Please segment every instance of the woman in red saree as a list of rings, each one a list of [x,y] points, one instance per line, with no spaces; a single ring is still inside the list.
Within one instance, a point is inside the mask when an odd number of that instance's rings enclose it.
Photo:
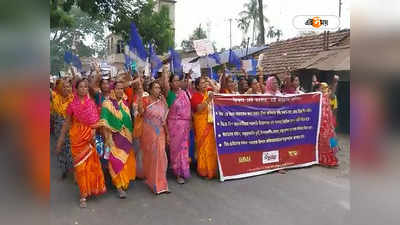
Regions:
[[[166,125],[166,119],[168,111],[167,105],[164,98],[161,94],[161,86],[156,82],[152,82],[149,86],[150,95],[147,97],[138,99],[139,113],[143,115],[143,134],[141,137],[141,147],[143,151],[143,166],[146,183],[155,194],[169,193],[168,185],[166,176],[168,163],[167,156],[165,151],[166,141],[168,137]],[[143,96],[140,93],[139,96]]]
[[[325,166],[330,167],[334,167],[338,165],[338,160],[335,155],[334,151],[331,147],[330,140],[335,137],[334,124],[334,119],[332,111],[329,100],[329,87],[327,83],[320,83],[320,87],[322,94],[322,104],[321,111],[322,109],[321,117],[319,137],[318,147],[319,157],[319,164]]]
[[[88,90],[88,83],[86,79],[81,79],[76,84],[77,94],[76,92],[74,98],[67,108],[67,116],[57,143],[56,151],[60,152],[63,144],[66,132],[69,131],[71,151],[73,162],[75,179],[79,187],[80,193],[80,206],[85,209],[86,205],[86,198],[92,195],[99,195],[106,192],[104,177],[99,158],[95,147],[94,140],[95,129],[99,120],[99,116],[96,105],[93,100],[89,97]]]

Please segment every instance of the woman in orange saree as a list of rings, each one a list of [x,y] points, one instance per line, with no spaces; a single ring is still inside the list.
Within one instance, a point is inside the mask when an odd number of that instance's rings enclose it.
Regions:
[[[140,98],[138,99],[139,113],[143,115],[143,134],[141,137],[141,147],[143,151],[143,163],[144,175],[146,179],[146,183],[155,194],[169,193],[168,185],[166,176],[168,163],[167,156],[165,151],[166,141],[168,137],[166,126],[166,119],[168,111],[166,102],[164,98],[161,94],[161,86],[156,82],[152,82],[149,87],[150,93],[150,97]],[[143,96],[140,93],[139,96]]]
[[[193,111],[194,111],[193,118],[195,134],[195,141],[197,160],[197,171],[200,176],[210,179],[217,177],[217,158],[216,145],[212,120],[210,120],[210,109],[209,104],[211,103],[213,96],[212,91],[209,95],[207,91],[207,86],[209,82],[207,78],[198,78],[195,82],[196,87],[198,92],[194,93],[192,97],[191,103]]]
[[[88,83],[86,79],[81,79],[76,84],[77,94],[76,92],[73,100],[69,105],[67,109],[67,116],[57,143],[56,151],[60,152],[63,144],[66,132],[69,130],[70,141],[74,170],[75,179],[79,187],[80,193],[80,206],[83,208],[87,207],[86,202],[86,198],[93,195],[99,195],[106,192],[106,188],[103,174],[99,158],[94,143],[94,137],[96,125],[99,119],[99,117],[96,105],[92,99],[90,99],[88,92]]]

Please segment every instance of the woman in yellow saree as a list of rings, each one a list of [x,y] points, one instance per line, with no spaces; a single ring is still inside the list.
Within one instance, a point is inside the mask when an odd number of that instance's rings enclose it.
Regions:
[[[53,113],[54,131],[55,137],[58,138],[60,134],[62,128],[66,117],[66,111],[68,106],[72,101],[74,97],[72,91],[71,83],[65,80],[58,80],[56,90],[51,92],[52,96],[51,107],[52,115]],[[71,154],[70,147],[69,135],[67,134],[65,138],[64,145],[62,146],[62,150],[57,156],[59,166],[62,170],[62,179],[66,179],[68,172],[72,171],[73,166],[72,162],[72,158]]]
[[[198,78],[195,82],[196,88],[199,92],[194,93],[191,100],[192,109],[194,110],[193,118],[195,134],[195,141],[197,161],[197,171],[200,176],[210,179],[217,177],[217,159],[216,144],[215,140],[213,124],[211,118],[211,111],[210,104],[213,98],[212,92],[208,93],[208,85],[213,83],[207,78]],[[216,89],[214,86],[214,90]]]
[[[118,190],[120,198],[126,198],[126,194],[124,190],[128,188],[130,181],[135,181],[136,171],[136,161],[134,152],[132,146],[132,132],[133,130],[130,110],[127,102],[123,99],[124,95],[123,82],[117,82],[114,87],[115,99],[111,98],[104,101],[102,105],[100,125],[104,127],[105,139],[105,144],[111,149],[108,164],[108,168],[114,185]]]
[[[100,162],[95,146],[94,137],[96,125],[99,119],[99,116],[96,105],[92,99],[90,99],[88,92],[88,83],[86,79],[81,79],[76,84],[77,93],[75,93],[74,98],[67,108],[67,116],[57,143],[56,151],[60,152],[65,139],[65,134],[69,129],[71,151],[73,162],[75,179],[79,187],[80,193],[80,206],[83,208],[87,207],[86,202],[86,198],[92,195],[99,195],[106,192],[104,177]]]

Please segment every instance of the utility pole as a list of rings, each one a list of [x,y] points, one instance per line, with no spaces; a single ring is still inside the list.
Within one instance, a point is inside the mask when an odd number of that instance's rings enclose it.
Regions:
[[[209,19],[207,22],[207,39],[211,41],[211,22]]]
[[[230,50],[232,47],[232,38],[231,25],[232,19],[231,18],[229,19],[230,25]]]
[[[339,19],[338,17],[339,21],[339,26],[338,30],[340,30],[341,16],[341,12],[342,0],[339,0]]]
[[[250,37],[248,37],[246,49],[246,59],[249,59],[247,58],[249,45]]]

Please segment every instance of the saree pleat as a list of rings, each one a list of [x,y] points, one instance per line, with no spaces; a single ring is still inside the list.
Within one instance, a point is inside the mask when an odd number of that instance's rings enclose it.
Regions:
[[[112,137],[108,142],[111,148],[109,160],[108,164],[109,172],[111,176],[113,184],[118,188],[127,189],[129,185],[130,181],[134,181],[136,177],[136,160],[132,143],[132,132],[133,130],[131,116],[129,108],[123,100],[119,101],[112,99],[103,102],[101,116],[100,124],[106,128],[111,133]]]
[[[153,192],[157,194],[168,191],[168,185],[166,175],[168,162],[167,157],[165,150],[165,146],[166,142],[165,137],[165,132],[163,126],[167,112],[165,102],[159,101],[147,106],[143,117],[144,121],[143,126],[143,134],[141,138],[141,145],[143,152],[143,166],[146,183]]]
[[[170,107],[168,115],[168,130],[170,142],[169,141],[170,159],[170,164],[172,165],[172,169],[175,176],[185,178],[185,179],[190,177],[189,143],[190,126],[191,116],[191,110],[190,101],[188,97],[184,91],[181,90],[177,92],[176,98],[173,102]]]
[[[329,98],[327,94],[323,94],[322,99],[322,110],[321,119],[320,132],[318,146],[319,160],[319,164],[326,166],[338,166],[338,161],[333,150],[330,145],[330,139],[335,136],[334,125],[334,119],[332,111],[329,102]]]
[[[209,110],[207,106],[203,111],[195,112],[193,116],[195,135],[195,143],[197,163],[197,171],[200,176],[210,179],[217,177],[217,160],[216,143],[215,141],[213,124],[208,122],[208,118]],[[202,103],[207,99],[207,94],[205,94]]]
[[[76,120],[74,120],[71,125],[70,132],[71,153],[73,158],[74,164],[74,173],[76,181],[79,187],[81,197],[87,197],[93,195],[99,195],[105,193],[106,189],[103,172],[101,166],[95,147],[92,145],[93,135],[92,129],[88,126],[83,124]]]

